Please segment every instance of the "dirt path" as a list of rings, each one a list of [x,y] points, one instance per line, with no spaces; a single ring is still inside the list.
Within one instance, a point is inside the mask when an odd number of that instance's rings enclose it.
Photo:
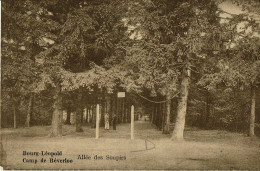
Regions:
[[[100,139],[95,139],[95,130],[85,125],[83,133],[75,133],[75,126],[64,126],[64,136],[60,138],[50,138],[46,137],[49,131],[50,127],[39,127],[12,129],[3,129],[2,133],[4,142],[3,141],[4,148],[7,153],[7,168],[12,169],[107,169],[260,169],[260,142],[259,138],[251,139],[242,134],[232,133],[224,131],[215,131],[187,129],[185,133],[186,142],[178,143],[169,141],[169,135],[164,135],[152,125],[148,122],[138,121],[135,125],[135,140],[130,140],[130,124],[119,124],[116,131],[112,130],[107,131],[102,128],[100,130]],[[34,156],[30,155],[24,156],[22,151],[33,152],[47,151],[52,152],[62,151],[62,155],[53,157],[44,155]],[[65,158],[73,160],[73,163],[50,163],[50,158],[65,159]],[[23,158],[37,160],[36,164],[28,162],[23,162]],[[90,156],[92,159],[77,159],[83,155]],[[42,158],[46,159],[46,163],[39,162]],[[94,158],[99,155],[99,160]],[[145,143],[145,139],[150,140]]]

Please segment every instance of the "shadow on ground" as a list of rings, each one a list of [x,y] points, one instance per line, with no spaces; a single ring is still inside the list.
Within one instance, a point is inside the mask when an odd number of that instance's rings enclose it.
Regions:
[[[242,134],[213,130],[201,130],[188,128],[185,132],[185,142],[173,142],[169,140],[170,135],[163,134],[158,130],[148,121],[138,121],[135,125],[135,140],[130,140],[130,124],[119,124],[116,130],[105,130],[100,127],[100,138],[95,140],[95,130],[87,125],[83,127],[84,132],[79,133],[75,133],[75,126],[66,124],[63,128],[63,137],[58,138],[52,137],[47,137],[50,130],[50,126],[13,129],[3,129],[2,134],[3,146],[7,155],[5,168],[10,169],[259,169],[260,165],[259,161],[260,155],[260,142],[259,138],[251,139]],[[33,152],[47,151],[52,152],[62,151],[62,156],[34,156],[30,155],[24,156],[22,151]],[[71,159],[74,163],[50,163],[50,158],[63,159]],[[36,164],[28,162],[23,162],[24,158],[29,159],[37,160]],[[82,155],[88,155],[92,159],[77,159]],[[46,159],[46,163],[40,163],[41,158]],[[95,159],[95,156],[100,159]]]

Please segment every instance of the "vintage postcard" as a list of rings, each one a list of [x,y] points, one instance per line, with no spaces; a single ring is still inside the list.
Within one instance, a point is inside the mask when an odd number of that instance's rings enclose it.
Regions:
[[[1,161],[0,165],[3,170],[181,170],[221,170],[260,169],[260,14],[260,0],[247,1],[233,0],[24,0],[1,0]]]

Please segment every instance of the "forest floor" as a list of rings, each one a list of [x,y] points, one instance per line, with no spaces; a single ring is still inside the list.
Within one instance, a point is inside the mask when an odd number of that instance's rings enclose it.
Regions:
[[[95,140],[95,130],[89,126],[83,126],[84,132],[80,133],[75,133],[75,126],[66,124],[63,128],[63,136],[59,138],[53,137],[51,138],[47,136],[50,130],[50,126],[13,129],[2,129],[2,138],[4,150],[7,154],[5,169],[101,169],[194,169],[260,169],[260,137],[250,138],[243,134],[217,130],[202,130],[188,127],[185,131],[185,142],[174,142],[170,141],[170,135],[165,135],[148,121],[137,121],[135,124],[135,139],[130,141],[130,124],[119,124],[116,130],[104,130],[104,128],[100,128],[100,138]],[[54,156],[51,158],[64,159],[72,159],[74,163],[50,163],[51,156],[40,156],[30,155],[24,156],[22,151],[33,152],[47,151],[52,152],[62,151],[62,156]],[[23,162],[23,158],[37,160],[36,164],[28,162]],[[78,155],[88,155],[92,159],[78,159]],[[46,163],[40,163],[42,158],[46,159]],[[105,159],[107,155],[112,156],[109,160]],[[100,160],[95,160],[95,155],[99,156]],[[104,159],[100,159],[101,155]],[[118,160],[110,160],[113,158]]]

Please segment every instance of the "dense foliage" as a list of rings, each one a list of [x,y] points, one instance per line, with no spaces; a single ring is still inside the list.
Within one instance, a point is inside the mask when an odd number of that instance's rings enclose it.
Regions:
[[[238,131],[247,131],[250,123],[250,130],[255,127],[254,122],[259,123],[259,110],[260,54],[259,23],[259,1],[233,1],[236,5],[246,12],[239,14],[232,14],[224,11],[218,6],[223,1],[187,0],[183,1],[157,0],[136,0],[132,1],[106,0],[65,0],[43,0],[39,2],[35,0],[7,0],[2,3],[2,106],[2,127],[30,126],[30,122],[36,125],[53,125],[52,135],[61,135],[61,124],[62,110],[76,112],[77,117],[76,122],[81,122],[83,109],[93,105],[110,99],[107,109],[111,113],[117,113],[115,95],[117,91],[122,90],[127,92],[131,100],[126,100],[125,105],[136,104],[141,112],[149,114],[155,124],[165,133],[169,133],[171,123],[175,122],[173,139],[182,139],[186,116],[187,124],[209,129],[221,128]],[[252,115],[256,115],[256,122],[254,119]],[[77,127],[76,131],[81,129]]]

